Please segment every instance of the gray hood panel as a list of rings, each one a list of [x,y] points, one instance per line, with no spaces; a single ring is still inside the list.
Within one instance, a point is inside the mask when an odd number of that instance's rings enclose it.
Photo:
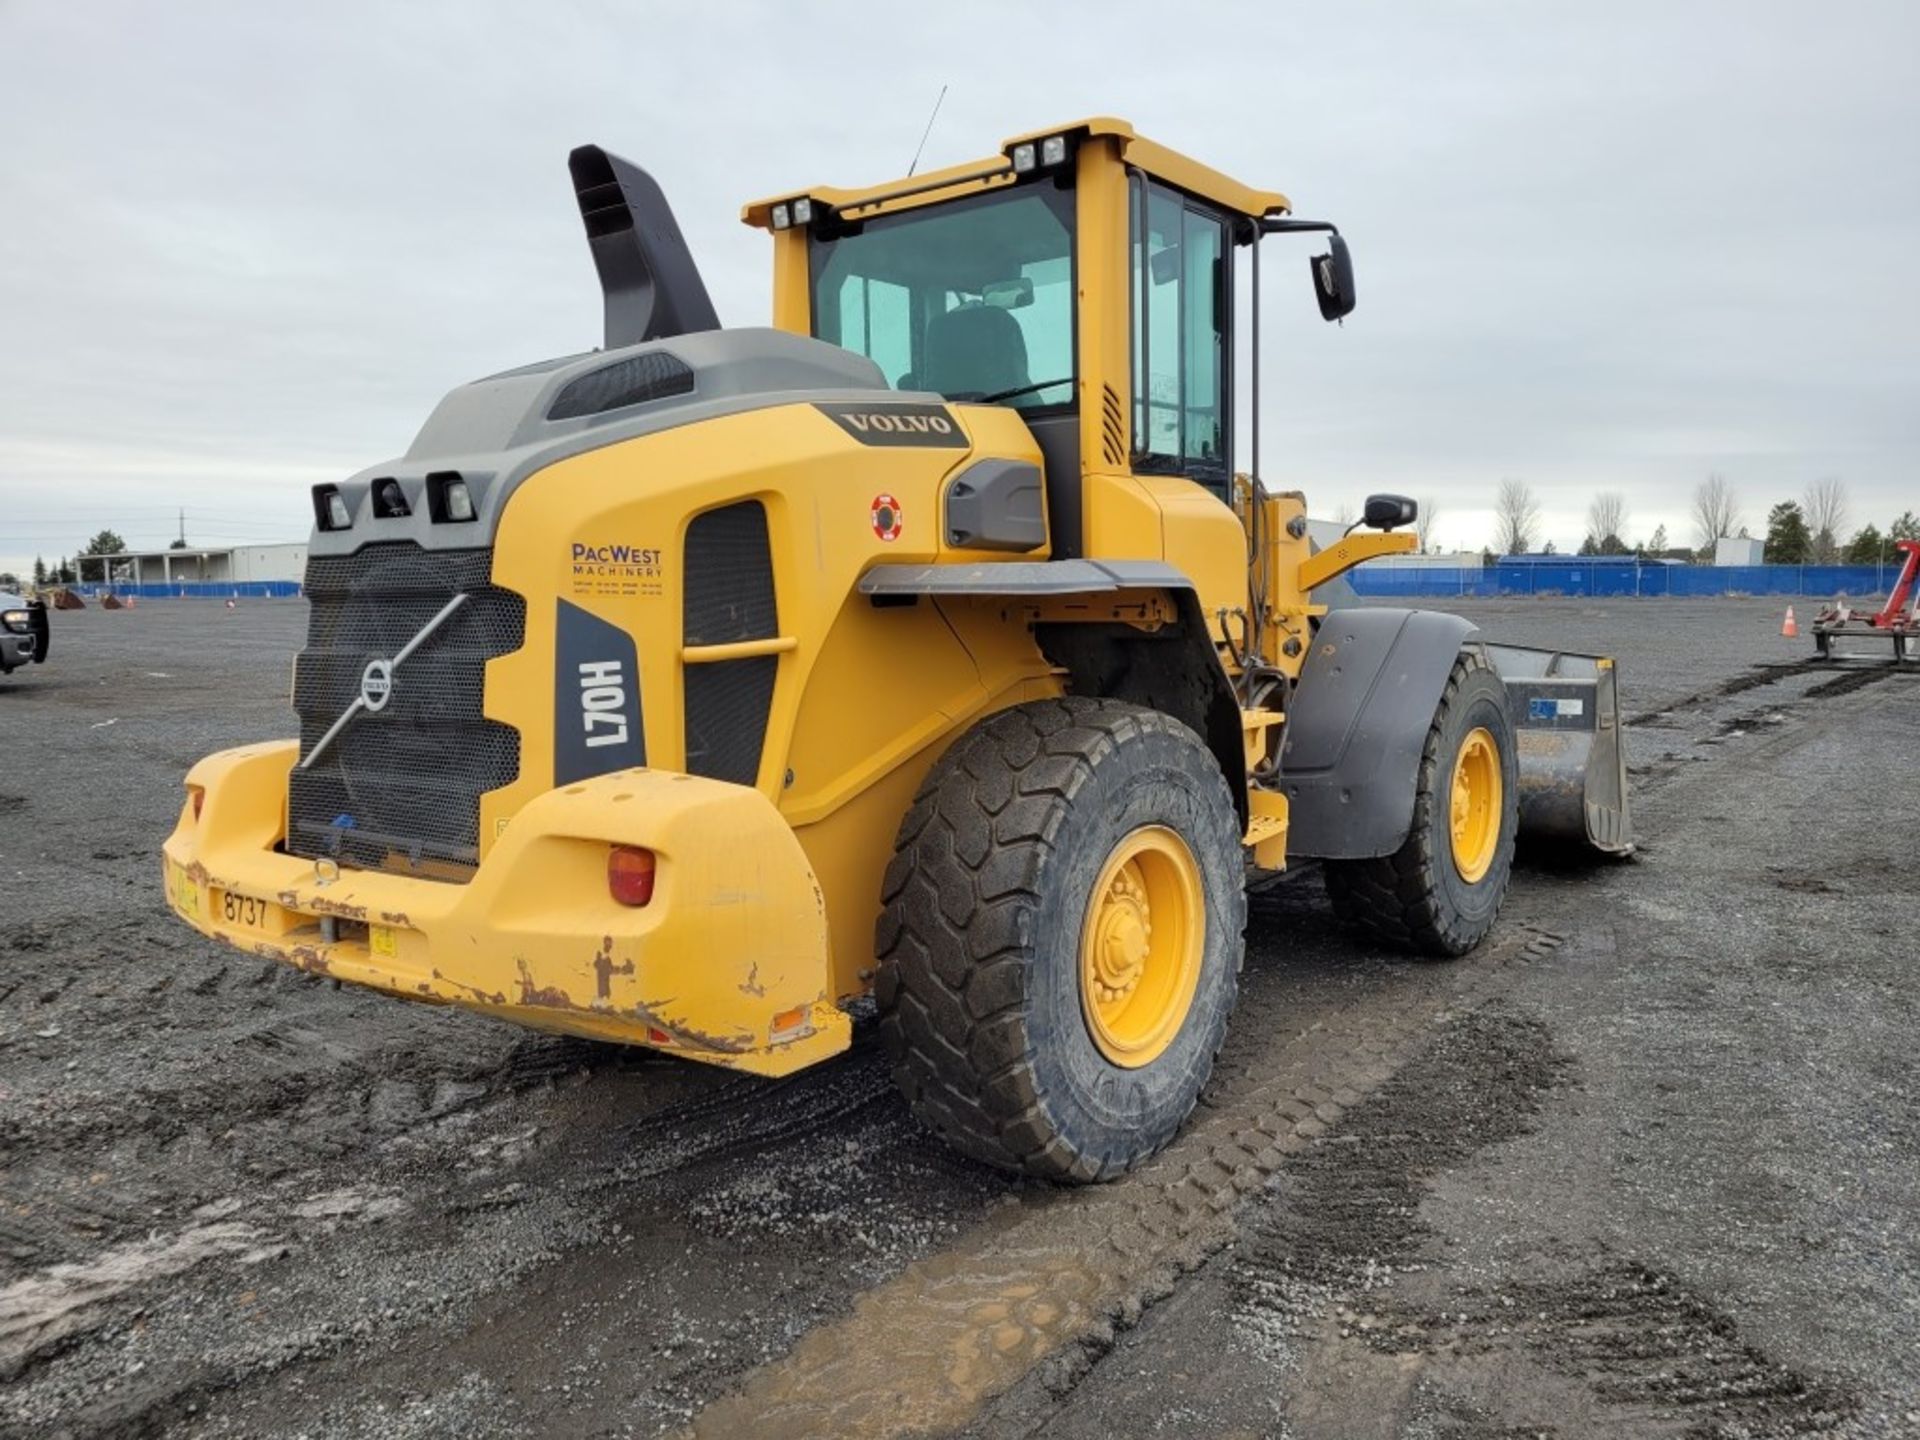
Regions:
[[[453,391],[438,404],[403,457],[365,469],[339,485],[355,521],[346,531],[313,531],[309,556],[349,554],[368,543],[410,540],[426,548],[470,548],[491,544],[507,499],[528,476],[562,459],[636,437],[731,414],[800,402],[845,400],[860,392],[898,401],[878,367],[865,358],[822,341],[764,327],[702,332],[625,348],[542,362],[472,382]],[[575,380],[632,356],[655,351],[669,354],[692,371],[691,391],[575,418],[546,419],[558,393]],[[471,523],[432,523],[427,509],[426,476],[444,471],[458,471],[473,494],[477,518]],[[389,476],[400,482],[412,514],[403,518],[375,518],[371,503],[372,482]]]

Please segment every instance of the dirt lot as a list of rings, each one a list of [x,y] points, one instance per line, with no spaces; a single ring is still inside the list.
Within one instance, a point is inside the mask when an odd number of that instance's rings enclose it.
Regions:
[[[1920,1435],[1920,1126],[1913,821],[1920,808],[1920,679],[1810,671],[1769,602],[1464,602],[1494,638],[1610,651],[1621,659],[1643,857],[1630,865],[1525,868],[1494,940],[1468,961],[1426,967],[1373,951],[1338,930],[1310,870],[1256,898],[1241,1011],[1208,1100],[1176,1147],[1126,1182],[1073,1193],[1009,1181],[950,1157],[897,1102],[864,1028],[851,1057],[786,1082],[761,1082],[364,995],[218,949],[167,919],[156,857],[189,763],[207,750],[288,733],[287,670],[305,618],[298,601],[57,614],[53,662],[0,682],[0,1424],[6,1433],[385,1436],[717,1434],[1412,1437]]]

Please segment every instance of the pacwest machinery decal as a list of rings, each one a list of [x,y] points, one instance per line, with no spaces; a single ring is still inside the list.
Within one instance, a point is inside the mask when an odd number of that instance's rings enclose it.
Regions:
[[[951,413],[943,406],[933,404],[834,402],[816,404],[815,408],[835,422],[845,432],[863,444],[875,446],[938,448],[967,448],[969,443]]]
[[[662,549],[621,542],[577,541],[571,543],[569,560],[572,593],[582,595],[626,598],[661,595],[664,583],[664,562]]]
[[[646,763],[635,643],[629,633],[562,599],[557,605],[554,747],[554,780],[555,786]]]

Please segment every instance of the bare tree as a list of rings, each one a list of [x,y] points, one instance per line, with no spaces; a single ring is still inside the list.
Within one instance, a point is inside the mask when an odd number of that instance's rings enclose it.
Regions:
[[[1522,554],[1530,550],[1540,522],[1540,510],[1530,486],[1520,479],[1508,478],[1501,481],[1495,501],[1496,533],[1496,550],[1502,554]]]
[[[1803,504],[1807,527],[1810,533],[1814,563],[1825,564],[1837,563],[1841,546],[1839,539],[1847,517],[1847,489],[1844,480],[1830,476],[1808,487]]]
[[[1710,552],[1719,538],[1742,532],[1738,499],[1730,483],[1720,474],[1712,473],[1698,485],[1694,493],[1692,514],[1699,549]]]
[[[1430,553],[1434,527],[1438,514],[1437,502],[1431,496],[1419,498],[1415,532],[1420,553]]]
[[[1588,508],[1588,524],[1589,536],[1597,552],[1603,554],[1617,554],[1626,552],[1625,535],[1628,513],[1625,497],[1620,492],[1607,491],[1596,493]]]

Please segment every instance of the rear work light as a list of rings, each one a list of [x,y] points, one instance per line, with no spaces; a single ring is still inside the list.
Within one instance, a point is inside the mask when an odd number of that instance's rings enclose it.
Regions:
[[[341,531],[351,528],[352,518],[348,504],[337,485],[324,484],[314,487],[313,498],[317,526],[324,531]]]
[[[397,480],[389,477],[376,480],[373,487],[374,513],[378,518],[405,518],[410,515],[410,507],[405,492]]]
[[[476,513],[472,492],[467,482],[459,472],[433,472],[426,477],[430,517],[434,523],[462,523],[475,521]]]
[[[656,871],[656,857],[651,850],[639,847],[617,846],[610,851],[608,862],[608,886],[611,897],[620,904],[636,908],[647,906],[653,896]]]

